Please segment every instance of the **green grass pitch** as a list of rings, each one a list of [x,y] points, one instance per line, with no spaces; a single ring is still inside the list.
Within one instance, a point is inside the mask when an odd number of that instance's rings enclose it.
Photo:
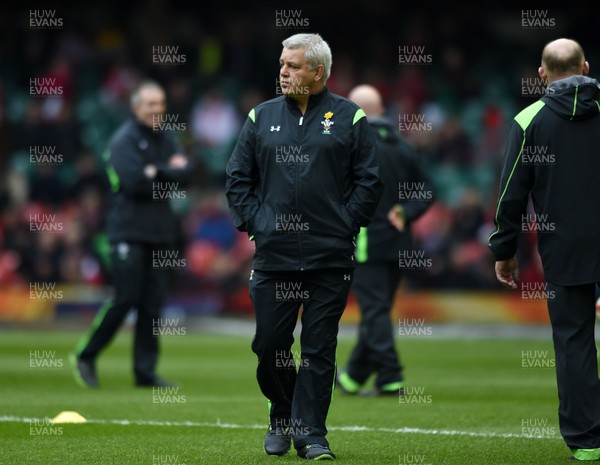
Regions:
[[[266,457],[261,446],[267,422],[267,405],[255,381],[255,357],[250,350],[251,337],[210,335],[190,332],[183,336],[163,337],[159,373],[181,384],[177,391],[156,394],[151,388],[134,388],[131,370],[131,333],[123,330],[97,361],[102,389],[90,390],[79,387],[72,378],[68,356],[82,332],[32,332],[0,331],[0,463],[14,465],[61,464],[178,465],[207,464],[302,464],[293,449],[286,457]],[[568,463],[568,450],[559,435],[557,416],[557,394],[551,342],[540,340],[460,340],[428,338],[399,339],[398,344],[406,374],[408,399],[352,397],[335,391],[328,419],[328,438],[340,464],[357,465],[385,464],[402,465],[504,464],[517,465]],[[54,424],[47,419],[67,410],[75,410],[91,421],[85,424]],[[338,364],[343,367],[354,340],[341,338],[338,348]]]

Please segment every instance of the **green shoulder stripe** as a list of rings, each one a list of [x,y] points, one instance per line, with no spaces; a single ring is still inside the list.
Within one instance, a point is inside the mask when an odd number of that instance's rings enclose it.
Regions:
[[[573,110],[572,115],[570,119],[571,120],[573,119],[576,113],[577,103],[578,92],[578,88],[579,86],[577,84],[575,91],[575,93],[573,105]]]
[[[112,192],[118,192],[120,187],[120,180],[119,176],[113,166],[109,162],[110,156],[110,152],[111,151],[107,150],[103,153],[102,157],[106,164],[106,168],[105,168]]]
[[[537,114],[541,110],[545,104],[542,100],[538,100],[521,111],[514,119],[521,127],[524,132],[533,119]]]
[[[356,258],[357,262],[362,263],[367,261],[368,257],[368,243],[367,228],[361,227],[358,235],[356,239]]]
[[[118,175],[112,165],[107,165],[106,170],[107,174],[110,184],[112,192],[118,192],[120,187],[120,179]]]
[[[366,117],[366,116],[365,112],[361,109],[359,108],[356,112],[353,119],[353,125],[357,123],[361,118]]]
[[[255,122],[255,109],[253,109],[255,108],[251,109],[248,115],[249,118],[254,122]]]

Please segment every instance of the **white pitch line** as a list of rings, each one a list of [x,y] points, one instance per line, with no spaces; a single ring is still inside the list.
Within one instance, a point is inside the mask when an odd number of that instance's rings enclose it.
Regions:
[[[560,437],[543,435],[526,435],[510,433],[480,432],[439,429],[429,429],[405,427],[399,428],[377,428],[362,426],[332,426],[327,429],[333,431],[358,432],[375,432],[399,434],[415,434],[449,436],[461,436],[491,438],[510,438],[533,439],[560,439]],[[130,425],[145,426],[168,426],[191,427],[201,427],[231,429],[257,429],[261,430],[266,428],[266,426],[257,424],[244,425],[228,423],[221,423],[218,419],[216,423],[185,421],[171,421],[100,419],[87,419],[87,423],[96,424]],[[10,416],[0,416],[0,423],[25,423],[45,421],[51,421],[51,418],[29,418]]]

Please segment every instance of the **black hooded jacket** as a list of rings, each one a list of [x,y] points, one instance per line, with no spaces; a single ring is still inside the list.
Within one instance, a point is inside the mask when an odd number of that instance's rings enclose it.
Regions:
[[[496,228],[489,237],[489,245],[496,260],[504,260],[515,256],[520,231],[537,233],[538,245],[546,280],[556,285],[577,285],[600,281],[600,146],[600,84],[595,80],[578,74],[550,83],[545,96],[519,113],[515,118],[510,134],[501,181],[499,199],[494,219]],[[530,193],[535,214],[527,214],[528,197]]]
[[[377,155],[382,180],[384,187],[382,196],[372,221],[367,228],[362,228],[357,239],[357,249],[356,256],[357,262],[396,262],[400,251],[412,249],[411,223],[417,219],[427,210],[434,200],[434,193],[430,180],[423,170],[415,152],[409,144],[401,138],[392,124],[383,118],[369,117],[369,125],[376,141]],[[405,231],[399,232],[388,220],[388,212],[397,204],[402,204],[405,223]]]

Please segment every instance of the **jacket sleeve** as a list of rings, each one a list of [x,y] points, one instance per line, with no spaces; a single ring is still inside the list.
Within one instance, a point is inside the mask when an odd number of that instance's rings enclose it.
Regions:
[[[254,110],[252,110],[241,131],[238,140],[226,167],[226,196],[234,225],[238,230],[252,233],[251,220],[259,209],[260,203],[256,191],[258,180],[258,170],[255,159],[255,133]]]
[[[526,133],[517,122],[513,122],[509,136],[509,140],[505,155],[505,160],[500,183],[499,198],[494,219],[495,229],[490,235],[488,244],[494,256],[496,261],[506,260],[515,256],[517,248],[517,240],[522,227],[522,217],[526,212],[529,193],[534,183],[534,172],[531,165],[522,163],[523,149],[528,142],[526,138]]]
[[[353,126],[354,140],[352,150],[352,179],[354,186],[346,207],[350,216],[357,227],[366,227],[370,222],[380,201],[383,190],[383,185],[380,179],[378,162],[376,152],[374,136],[369,129],[369,125],[362,109],[358,109],[354,117]]]
[[[411,201],[407,202],[402,205],[406,222],[410,223],[416,220],[425,213],[435,200],[435,195],[431,181],[429,177],[425,172],[419,159],[413,148],[407,145],[405,148],[411,176],[411,181],[423,186],[425,193],[432,193],[427,199],[416,201]]]
[[[180,154],[184,154],[183,150],[180,144],[170,136],[167,136],[165,141],[166,147],[165,151],[166,157],[166,161],[156,165],[157,170],[156,181],[176,182],[182,186],[185,186],[191,183],[195,165],[194,161],[189,157],[187,157],[188,163],[185,168],[172,168],[168,166],[168,161],[172,155],[179,153]]]
[[[176,182],[183,186],[190,184],[195,166],[194,162],[188,158],[188,165],[184,168],[171,168],[167,166],[157,166],[157,175],[155,180],[159,181]]]
[[[110,145],[109,150],[110,154],[109,163],[114,171],[118,175],[119,188],[128,193],[131,194],[152,196],[152,180],[147,178],[144,174],[144,162],[134,138],[130,136],[122,136],[113,141]]]

